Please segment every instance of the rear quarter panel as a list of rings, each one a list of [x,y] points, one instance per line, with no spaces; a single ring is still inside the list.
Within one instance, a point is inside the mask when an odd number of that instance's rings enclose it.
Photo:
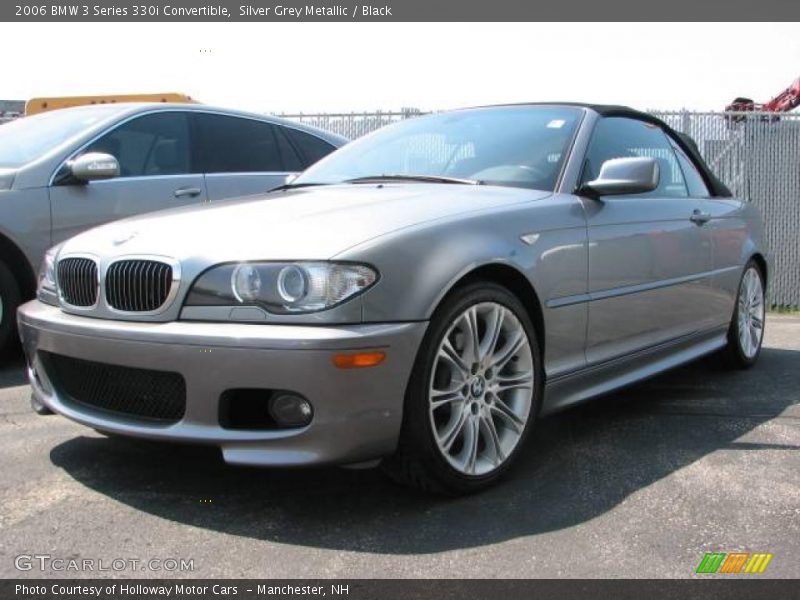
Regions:
[[[732,317],[742,271],[744,266],[753,255],[760,254],[766,258],[768,254],[764,238],[762,217],[759,210],[751,204],[734,198],[712,198],[707,201],[713,218],[707,225],[710,234],[713,254],[713,299],[720,324],[728,323]]]

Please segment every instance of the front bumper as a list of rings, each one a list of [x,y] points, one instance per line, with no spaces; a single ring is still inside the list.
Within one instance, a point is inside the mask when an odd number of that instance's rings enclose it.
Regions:
[[[155,323],[110,321],[65,314],[60,309],[34,300],[22,306],[17,315],[33,393],[50,409],[80,423],[107,432],[150,439],[218,445],[226,462],[245,465],[282,466],[361,462],[387,455],[395,449],[401,423],[404,393],[416,353],[428,323],[423,322],[337,326],[311,326],[181,322]],[[154,425],[99,411],[71,402],[45,367],[38,352],[43,351],[95,362],[145,369],[178,372],[186,383],[186,410],[183,418],[172,426]],[[223,428],[219,422],[219,401],[223,391],[236,388],[260,388],[290,390],[303,395],[314,406],[314,417],[309,425],[296,429],[236,430]],[[388,356],[382,364],[370,368],[340,369],[331,364],[334,352],[381,348]]]

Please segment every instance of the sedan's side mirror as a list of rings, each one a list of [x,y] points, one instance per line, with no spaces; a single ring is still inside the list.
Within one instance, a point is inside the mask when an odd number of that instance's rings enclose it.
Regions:
[[[582,185],[577,193],[595,197],[610,195],[639,194],[653,191],[659,186],[660,172],[658,163],[653,157],[626,157],[607,160],[602,164],[598,178]]]
[[[120,172],[120,166],[118,160],[111,154],[90,152],[79,156],[68,163],[69,171],[76,180],[83,182],[113,178],[119,176]]]

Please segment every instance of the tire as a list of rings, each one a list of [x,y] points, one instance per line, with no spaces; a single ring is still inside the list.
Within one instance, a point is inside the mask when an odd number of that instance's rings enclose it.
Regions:
[[[759,357],[763,340],[765,321],[765,288],[763,272],[755,261],[750,260],[745,267],[739,284],[734,312],[730,325],[727,337],[727,344],[721,352],[723,364],[729,368],[738,369],[748,369],[756,363]]]
[[[0,356],[4,357],[8,356],[18,347],[16,317],[16,310],[21,302],[21,294],[19,286],[13,274],[4,262],[0,261]]]
[[[522,303],[505,288],[491,282],[476,282],[454,290],[435,312],[417,355],[406,393],[402,426],[396,453],[382,463],[391,478],[427,491],[452,495],[476,492],[493,484],[511,467],[528,437],[540,405],[542,374],[540,353],[533,324]],[[475,347],[470,331],[477,331],[480,360],[474,360]]]

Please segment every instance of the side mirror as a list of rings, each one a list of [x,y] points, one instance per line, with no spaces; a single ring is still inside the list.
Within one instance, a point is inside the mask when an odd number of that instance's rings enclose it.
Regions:
[[[90,152],[79,156],[68,163],[69,171],[76,180],[86,182],[113,178],[119,176],[120,172],[120,166],[118,160],[111,154]]]
[[[598,178],[582,185],[577,192],[592,197],[611,195],[637,194],[653,191],[658,187],[660,176],[660,169],[657,161],[651,157],[628,157],[607,160],[602,164]]]
[[[289,185],[295,181],[298,177],[300,173],[291,173],[286,176],[284,180],[284,185]]]

